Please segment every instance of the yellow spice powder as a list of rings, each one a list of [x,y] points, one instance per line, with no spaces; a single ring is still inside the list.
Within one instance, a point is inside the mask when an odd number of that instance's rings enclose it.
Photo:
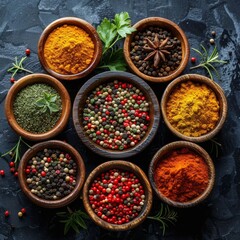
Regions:
[[[197,137],[206,134],[213,129],[216,125],[219,119],[219,102],[214,92],[207,85],[193,82],[192,81],[188,81],[181,84],[173,90],[167,102],[167,107],[166,111],[168,120],[175,129],[184,135],[193,137]]]
[[[92,61],[94,52],[94,44],[89,35],[89,34],[82,29],[76,26],[70,25],[64,25],[57,28],[52,32],[49,35],[45,43],[44,48],[44,56],[49,68],[58,73],[66,75],[67,74],[76,74],[84,70],[89,66]]]

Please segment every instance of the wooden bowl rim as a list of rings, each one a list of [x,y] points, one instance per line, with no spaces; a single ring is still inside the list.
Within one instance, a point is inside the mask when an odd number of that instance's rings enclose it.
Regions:
[[[127,72],[113,71],[108,72],[104,72],[96,75],[91,78],[81,87],[76,96],[73,105],[73,118],[74,126],[79,137],[86,146],[94,152],[102,156],[114,159],[115,158],[126,158],[134,155],[140,152],[146,148],[151,142],[156,134],[157,130],[160,120],[160,109],[158,101],[156,95],[148,84],[137,76],[133,74]],[[120,79],[127,82],[129,81],[139,88],[144,93],[151,103],[153,111],[153,119],[150,123],[151,128],[142,140],[135,147],[128,149],[120,151],[109,150],[99,146],[89,139],[81,125],[79,119],[79,104],[85,101],[86,96],[98,85],[106,82],[115,80],[116,79]]]
[[[135,33],[133,33],[129,35],[125,38],[124,45],[124,55],[125,59],[128,64],[128,65],[133,72],[145,80],[153,82],[165,82],[170,81],[179,76],[186,67],[188,63],[190,53],[190,49],[189,45],[188,40],[184,32],[177,24],[170,20],[165,18],[159,17],[149,17],[141,20],[137,22],[137,23],[133,25],[133,28],[140,30],[146,27],[147,26],[152,26],[158,25],[163,27],[170,28],[170,31],[174,31],[180,38],[180,40],[182,44],[182,51],[184,48],[185,52],[185,53],[182,57],[181,62],[178,68],[171,74],[167,76],[161,77],[155,77],[149,76],[145,74],[138,70],[138,69],[133,63],[130,57],[130,51],[129,53],[130,44]]]
[[[85,182],[83,189],[83,202],[84,206],[90,217],[97,225],[108,230],[116,231],[120,231],[129,230],[135,227],[143,222],[149,213],[151,209],[152,203],[152,191],[151,186],[148,180],[146,175],[141,168],[134,164],[123,160],[113,160],[104,163],[98,166],[90,173]],[[146,197],[144,206],[140,214],[136,218],[129,222],[121,225],[113,224],[107,222],[98,217],[94,212],[91,207],[88,199],[88,192],[90,185],[99,174],[113,168],[127,170],[133,173],[137,176],[144,187]]]
[[[163,94],[161,102],[161,110],[163,118],[165,123],[172,133],[176,135],[178,137],[184,140],[195,142],[203,142],[212,138],[220,131],[226,119],[227,115],[227,102],[226,98],[222,89],[217,83],[210,79],[204,76],[196,74],[187,74],[179,77],[174,80],[168,85]],[[203,83],[208,86],[211,90],[213,90],[220,104],[220,118],[217,124],[213,130],[204,135],[197,137],[192,137],[186,136],[179,132],[174,128],[172,126],[168,120],[166,112],[166,106],[169,96],[175,87],[179,84],[188,81],[193,81]]]
[[[63,17],[52,22],[44,29],[39,39],[38,46],[38,56],[41,63],[45,70],[51,75],[59,79],[64,80],[74,80],[82,78],[86,76],[92,72],[96,67],[100,61],[101,60],[102,52],[102,44],[98,34],[95,28],[88,22],[80,18],[74,17]],[[73,25],[78,27],[81,28],[88,33],[91,38],[93,42],[95,47],[94,51],[94,55],[91,63],[87,68],[80,72],[76,74],[65,74],[67,75],[61,74],[56,72],[50,68],[49,67],[44,57],[44,47],[46,40],[51,32],[62,25]]]
[[[198,145],[194,143],[185,141],[176,141],[166,145],[159,149],[153,157],[150,163],[149,168],[148,174],[151,185],[158,198],[168,204],[175,207],[181,208],[185,208],[192,207],[200,203],[206,199],[208,197],[212,190],[215,182],[215,168],[212,160],[208,153],[201,147]],[[168,198],[159,191],[155,183],[154,178],[154,171],[156,166],[159,161],[161,161],[163,156],[172,151],[181,148],[187,148],[201,156],[205,161],[208,167],[209,171],[209,180],[208,185],[204,192],[196,198],[190,201],[186,202],[177,202],[172,200]]]
[[[29,140],[34,141],[40,141],[48,139],[53,137],[60,133],[65,127],[68,121],[70,115],[71,107],[71,102],[70,97],[66,89],[62,83],[53,77],[49,75],[40,73],[35,73],[23,77],[14,83],[9,90],[5,100],[5,114],[8,122],[12,129],[19,135]],[[62,101],[62,112],[60,117],[55,126],[50,130],[44,133],[35,134],[27,131],[20,126],[17,122],[14,116],[12,105],[17,94],[22,89],[29,85],[35,84],[36,83],[41,83],[48,84],[56,90],[60,96]]]
[[[47,208],[59,208],[68,205],[78,197],[80,193],[80,191],[83,186],[85,178],[85,165],[83,159],[79,153],[74,147],[67,143],[57,140],[51,140],[39,143],[38,143],[28,149],[22,157],[18,169],[18,175],[20,186],[22,190],[29,199],[37,205]],[[77,164],[78,169],[78,173],[76,181],[77,183],[75,187],[71,193],[63,198],[58,200],[46,200],[35,195],[30,191],[26,182],[26,178],[24,170],[29,160],[38,152],[44,149],[44,148],[55,149],[63,150],[70,154],[74,160]]]

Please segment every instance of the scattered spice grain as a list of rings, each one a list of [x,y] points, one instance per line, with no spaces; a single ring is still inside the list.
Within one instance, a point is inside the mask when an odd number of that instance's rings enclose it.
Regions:
[[[167,117],[170,123],[175,129],[181,133],[186,136],[197,137],[206,134],[213,129],[214,129],[219,119],[219,102],[213,90],[209,88],[206,84],[198,83],[192,81],[188,81],[183,83],[179,84],[171,93],[167,101],[166,110]]]
[[[86,69],[91,63],[93,59],[94,49],[94,44],[88,33],[82,29],[76,26],[70,25],[64,25],[59,27],[50,33],[44,45],[44,56],[49,68],[56,72],[64,75],[69,74],[76,74]]]
[[[154,180],[156,184],[159,191],[165,196],[170,199],[174,201],[181,202],[186,202],[198,197],[204,192],[208,185],[209,179],[209,170],[207,165],[205,161],[201,156],[187,148],[181,148],[183,149],[178,149],[171,152],[164,157],[159,162],[154,173]]]

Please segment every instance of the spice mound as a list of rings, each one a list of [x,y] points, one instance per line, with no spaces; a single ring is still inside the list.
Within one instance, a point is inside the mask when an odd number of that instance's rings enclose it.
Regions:
[[[206,134],[215,128],[220,116],[219,111],[219,102],[213,90],[212,90],[205,84],[197,83],[190,81],[182,83],[174,89],[171,93],[167,102],[166,111],[167,117],[170,123],[174,128],[185,136],[196,137]]]
[[[157,166],[154,173],[154,180],[158,189],[163,195],[172,200],[178,202],[187,202],[192,200],[196,198],[202,194],[208,186],[209,178],[209,170],[207,165],[204,159],[196,153],[186,148],[182,148],[171,152],[160,161]]]
[[[119,169],[113,169],[103,173],[97,177],[91,185],[88,198],[91,206],[94,211],[100,218],[109,223],[121,225],[122,224],[127,223],[137,217],[140,213],[145,203],[145,195],[143,187],[138,178],[133,173]]]
[[[143,93],[137,88],[131,84],[121,81],[117,80],[100,85],[89,94],[86,101],[83,111],[83,126],[86,133],[92,141],[104,148],[115,150],[123,150],[136,146],[146,134],[150,122],[149,109],[149,105]]]
[[[173,73],[179,66],[181,62],[182,58],[182,54],[181,41],[169,30],[158,27],[150,27],[144,29],[140,31],[135,35],[131,44],[130,51],[131,60],[138,69],[143,73],[150,76],[157,77],[162,77],[167,76]]]
[[[93,59],[94,49],[94,44],[88,33],[82,29],[76,26],[70,25],[64,25],[57,28],[49,34],[44,46],[44,56],[49,68],[56,72],[64,75],[71,74],[76,74],[81,72],[87,68],[91,63]]]
[[[40,198],[47,200],[57,200],[63,198],[71,193],[75,187],[76,183],[77,169],[77,165],[70,155],[58,149],[45,149],[40,151],[33,157],[28,162],[25,171],[26,177],[26,181],[31,192]]]
[[[29,132],[38,134],[40,133],[44,133],[50,130],[55,126],[61,115],[62,107],[62,101],[60,96],[58,92],[54,88],[49,85],[42,83],[38,83],[29,85],[20,90],[13,102],[13,110],[14,116],[18,124],[25,130]]]

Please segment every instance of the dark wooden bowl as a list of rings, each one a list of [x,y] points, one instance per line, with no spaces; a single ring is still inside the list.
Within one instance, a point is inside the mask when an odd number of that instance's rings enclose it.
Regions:
[[[203,142],[208,140],[214,137],[221,129],[226,119],[227,113],[227,101],[223,91],[221,87],[216,83],[210,79],[204,76],[196,74],[186,74],[188,75],[183,75],[179,77],[170,83],[165,90],[162,98],[161,105],[161,109],[164,121],[169,129],[178,137],[184,140],[195,142]],[[220,114],[219,120],[214,129],[206,134],[198,137],[192,137],[184,135],[176,130],[170,123],[168,120],[166,112],[166,107],[168,99],[171,93],[175,87],[183,82],[187,82],[185,81],[190,81],[202,83],[206,84],[210,89],[214,91],[219,102],[220,108],[219,112]]]
[[[149,169],[148,175],[149,175],[150,182],[158,198],[164,202],[175,207],[183,208],[192,207],[200,203],[206,199],[209,195],[211,192],[214,185],[215,179],[215,169],[212,160],[207,152],[201,147],[194,143],[189,142],[185,141],[176,141],[178,142],[173,142],[162,147],[153,157],[150,164]],[[195,152],[202,157],[205,161],[208,167],[209,171],[209,180],[208,185],[204,192],[201,195],[194,199],[190,201],[182,203],[183,202],[177,202],[172,200],[168,198],[159,191],[155,183],[154,178],[154,174],[156,167],[161,160],[162,160],[164,156],[170,152],[181,148],[187,148]]]
[[[77,94],[74,101],[73,108],[73,119],[74,125],[78,135],[84,144],[89,148],[96,153],[105,157],[112,158],[124,158],[129,157],[138,153],[148,146],[153,139],[157,131],[160,119],[160,115],[159,104],[157,99],[153,91],[148,84],[138,77],[132,74],[125,72],[116,72],[113,71],[109,72],[105,72],[97,75],[88,80],[81,88]],[[95,143],[87,136],[83,128],[82,123],[82,111],[83,111],[86,99],[89,93],[99,85],[108,82],[112,81],[116,79],[131,83],[141,90],[150,104],[150,116],[151,120],[146,134],[142,140],[132,148],[120,151],[106,149]]]
[[[18,175],[20,186],[22,190],[29,199],[34,203],[42,207],[49,208],[59,208],[65,206],[69,204],[73,201],[80,195],[80,191],[83,185],[85,178],[85,167],[84,162],[81,156],[76,149],[75,149],[70,145],[64,142],[55,140],[51,140],[49,141],[41,142],[31,147],[23,156],[20,163],[18,170]],[[57,200],[46,200],[37,196],[30,191],[26,182],[26,178],[25,169],[29,160],[34,157],[36,153],[46,148],[49,149],[57,149],[62,150],[70,154],[77,164],[77,170],[78,172],[76,180],[76,185],[73,191],[68,195],[61,199]]]
[[[82,78],[86,76],[93,71],[98,64],[101,58],[102,54],[102,44],[98,34],[95,29],[91,24],[86,21],[79,18],[73,17],[65,17],[56,20],[47,26],[42,33],[39,40],[38,45],[38,53],[39,59],[42,65],[47,72],[53,76],[59,79],[64,80],[74,80]],[[44,57],[44,45],[50,33],[55,29],[65,24],[68,25],[73,25],[78,27],[82,29],[88,33],[93,42],[95,47],[94,52],[93,59],[90,65],[84,70],[76,74],[72,74],[66,75],[58,73],[52,70],[48,65]]]
[[[167,76],[161,77],[157,77],[149,76],[141,72],[134,64],[131,59],[130,54],[130,47],[134,37],[136,34],[136,32],[134,32],[130,35],[127,36],[124,43],[124,53],[125,59],[132,72],[136,74],[142,78],[148,81],[157,82],[163,82],[170,81],[179,76],[186,67],[189,59],[190,50],[188,41],[186,36],[182,29],[176,24],[173,22],[167,19],[158,17],[148,17],[150,18],[145,18],[136,23],[133,27],[139,31],[140,31],[148,27],[155,26],[161,27],[168,30],[174,34],[181,42],[182,52],[182,59],[180,64],[178,68],[171,74]]]
[[[68,122],[69,117],[71,108],[71,102],[70,97],[68,93],[63,84],[53,77],[48,75],[38,73],[40,74],[34,74],[28,75],[22,78],[13,84],[8,93],[5,102],[5,114],[9,124],[16,133],[21,136],[29,140],[34,141],[40,141],[50,139],[58,134],[63,131]],[[19,91],[28,85],[34,84],[35,83],[44,83],[49,85],[56,89],[60,96],[62,101],[62,113],[60,118],[57,122],[55,126],[49,131],[44,133],[35,134],[27,131],[22,128],[17,122],[14,116],[13,109],[13,104],[16,96]]]
[[[83,203],[86,210],[89,215],[94,222],[99,226],[106,229],[116,231],[122,231],[131,229],[137,226],[143,222],[149,213],[151,209],[152,203],[152,190],[149,182],[144,172],[136,165],[129,162],[124,161],[120,160],[116,160],[112,161],[106,162],[97,167],[91,172],[86,181],[84,185],[83,192]],[[106,222],[96,215],[91,206],[88,199],[88,193],[90,186],[95,179],[102,173],[106,171],[114,168],[119,169],[126,170],[135,174],[139,179],[143,186],[145,193],[145,204],[141,212],[136,218],[129,222],[121,225],[113,224]]]

